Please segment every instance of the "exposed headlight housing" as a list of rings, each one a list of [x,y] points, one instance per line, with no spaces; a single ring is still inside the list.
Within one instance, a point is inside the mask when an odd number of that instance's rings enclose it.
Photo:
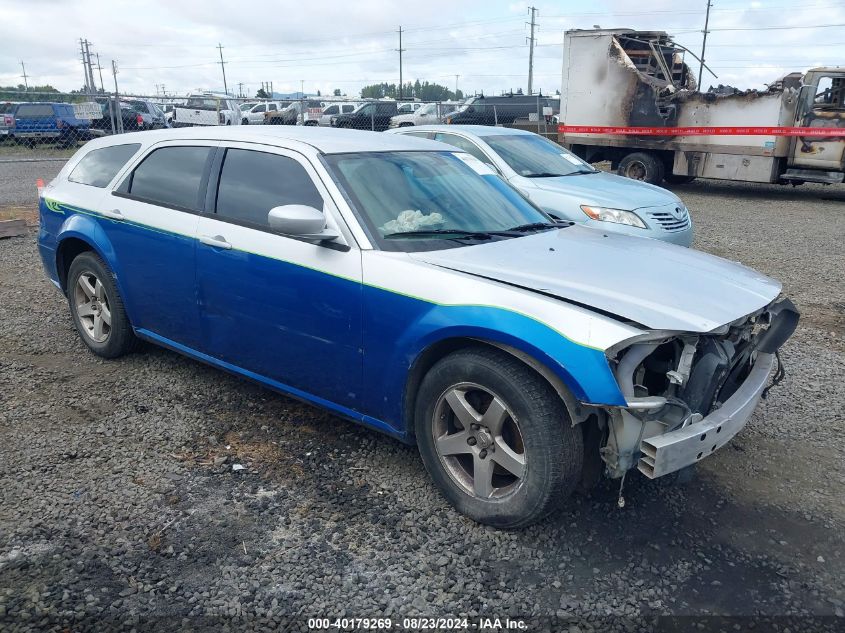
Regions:
[[[593,220],[609,222],[641,228],[645,229],[647,226],[643,220],[635,213],[631,211],[601,207],[589,205],[581,205],[582,211]]]

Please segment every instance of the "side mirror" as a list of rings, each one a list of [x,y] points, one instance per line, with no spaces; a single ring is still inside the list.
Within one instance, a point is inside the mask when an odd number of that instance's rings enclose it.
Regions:
[[[326,227],[326,218],[322,211],[310,206],[293,204],[275,207],[268,212],[268,223],[271,229],[281,234],[296,237],[315,242],[335,240],[339,237],[338,233]]]

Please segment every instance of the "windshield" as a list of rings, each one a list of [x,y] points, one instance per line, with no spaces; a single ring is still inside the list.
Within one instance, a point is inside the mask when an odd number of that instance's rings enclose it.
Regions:
[[[515,135],[500,135],[484,136],[483,140],[518,174],[525,177],[547,177],[571,175],[578,173],[591,173],[596,171],[593,167],[559,145],[539,135]]]
[[[459,246],[478,242],[462,241],[462,233],[476,234],[507,230],[520,226],[538,223],[549,224],[550,218],[526,200],[482,163],[465,153],[430,152],[380,152],[326,156],[326,161],[353,203],[373,239],[384,250],[420,251]]]

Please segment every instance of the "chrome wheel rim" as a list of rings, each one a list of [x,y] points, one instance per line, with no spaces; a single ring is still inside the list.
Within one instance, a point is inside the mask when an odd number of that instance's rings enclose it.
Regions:
[[[84,333],[94,342],[103,343],[108,339],[111,331],[111,313],[109,301],[103,285],[94,273],[86,271],[78,276],[74,291],[74,304],[77,317]]]
[[[437,401],[431,426],[435,447],[441,463],[452,480],[466,493],[482,499],[500,498],[511,494],[521,486],[527,471],[524,444],[517,419],[504,400],[488,388],[472,383],[460,383],[446,389]]]

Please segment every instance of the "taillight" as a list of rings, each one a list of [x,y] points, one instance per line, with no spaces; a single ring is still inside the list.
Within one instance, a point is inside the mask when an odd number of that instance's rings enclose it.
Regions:
[[[14,125],[14,118],[10,116],[6,115],[4,115],[4,125],[10,127]]]
[[[143,126],[143,122],[144,123],[142,115],[138,114],[137,116],[136,114],[136,122],[138,126]]]
[[[61,119],[57,119],[56,123],[56,127],[60,129],[64,127],[64,123]]]

